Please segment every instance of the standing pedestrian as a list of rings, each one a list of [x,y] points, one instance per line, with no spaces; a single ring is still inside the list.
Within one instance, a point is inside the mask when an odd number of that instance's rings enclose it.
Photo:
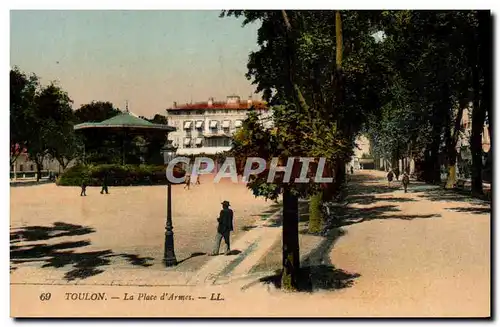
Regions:
[[[392,169],[388,172],[387,176],[388,184],[389,188],[391,186],[391,182],[393,181],[394,174],[392,170]]]
[[[223,237],[226,244],[226,250],[225,254],[228,255],[230,251],[230,232],[233,231],[233,211],[229,208],[230,204],[228,201],[224,201],[221,203],[223,208],[220,212],[219,218],[217,219],[218,223],[216,239],[214,248],[211,255],[218,255],[219,253],[220,245]]]
[[[103,175],[102,188],[100,192],[102,195],[104,191],[107,194],[109,194],[108,189],[108,173],[106,170]]]
[[[407,193],[407,189],[409,182],[409,177],[407,173],[405,171],[402,178],[403,188],[404,186],[404,192]]]
[[[352,165],[350,168],[351,175],[355,174],[354,173],[354,169]]]
[[[400,172],[398,167],[397,166],[394,170],[394,175],[395,173],[396,180],[399,180]]]
[[[185,180],[185,184],[184,189],[186,189],[186,187],[189,191],[191,182],[191,177],[190,175],[186,175]]]

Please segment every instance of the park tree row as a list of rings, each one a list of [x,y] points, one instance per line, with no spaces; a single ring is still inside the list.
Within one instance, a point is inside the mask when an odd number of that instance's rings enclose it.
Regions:
[[[439,168],[438,159],[440,151],[446,151],[451,176],[456,158],[455,146],[458,136],[460,116],[465,106],[472,99],[473,133],[471,140],[475,173],[473,187],[479,193],[482,185],[478,183],[481,134],[486,112],[490,111],[489,92],[491,85],[488,68],[490,21],[489,12],[346,11],[267,11],[231,10],[220,13],[222,17],[232,16],[243,18],[243,24],[260,23],[257,39],[259,49],[249,54],[247,76],[270,104],[273,111],[274,129],[266,129],[260,124],[256,115],[250,115],[234,138],[233,153],[242,159],[255,156],[266,158],[279,157],[283,165],[292,157],[327,157],[327,174],[335,179],[331,184],[315,184],[267,183],[266,172],[249,180],[248,186],[258,196],[274,199],[283,196],[283,267],[281,275],[283,289],[298,290],[300,282],[300,263],[298,236],[298,198],[311,198],[309,232],[321,231],[323,216],[319,209],[322,203],[340,200],[345,197],[346,163],[350,161],[357,136],[362,132],[368,134],[375,152],[394,160],[401,158],[407,152],[423,154],[425,181],[437,182]]]
[[[413,157],[417,164],[417,176],[428,183],[441,184],[441,166],[446,166],[448,174],[446,187],[451,188],[456,184],[457,142],[464,128],[461,124],[465,109],[469,109],[472,117],[472,132],[469,142],[472,155],[472,192],[482,195],[483,167],[482,132],[486,121],[491,135],[492,122],[491,115],[491,90],[492,84],[491,67],[491,17],[489,11],[386,11],[379,14],[377,23],[385,36],[380,49],[390,65],[390,82],[385,91],[385,97],[381,110],[370,118],[364,129],[371,141],[375,153],[390,160],[394,166],[399,159]]]

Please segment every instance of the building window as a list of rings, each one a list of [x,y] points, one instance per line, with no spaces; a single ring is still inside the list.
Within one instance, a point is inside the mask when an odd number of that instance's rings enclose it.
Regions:
[[[19,166],[19,171],[22,172],[24,171],[24,166],[25,165],[21,164]]]
[[[211,120],[210,123],[210,129],[215,130],[217,130],[218,125],[218,121],[214,120]]]
[[[230,146],[230,138],[224,137],[226,138],[215,137],[217,138],[209,138],[205,139],[204,144],[207,147],[226,147]]]
[[[32,163],[30,166],[30,171],[34,171],[34,166]]]
[[[11,165],[10,168],[11,171],[15,170],[14,169],[14,165]]]

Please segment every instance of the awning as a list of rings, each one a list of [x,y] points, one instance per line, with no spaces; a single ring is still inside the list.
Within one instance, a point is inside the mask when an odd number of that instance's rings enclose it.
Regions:
[[[196,126],[194,127],[198,128],[202,128],[203,122],[204,121],[196,121]]]
[[[191,121],[188,121],[184,122],[184,129],[190,129],[191,125]]]
[[[242,121],[240,120],[236,120],[235,123],[235,127],[237,127],[237,128],[242,126]]]
[[[230,126],[230,121],[228,120],[224,120],[222,124],[222,127],[225,128],[229,128]]]
[[[213,120],[211,121],[210,122],[210,128],[216,128],[218,123],[218,121]]]
[[[196,138],[196,145],[201,145],[202,143],[203,138]]]
[[[184,145],[189,145],[191,140],[190,138],[185,138],[184,141]]]

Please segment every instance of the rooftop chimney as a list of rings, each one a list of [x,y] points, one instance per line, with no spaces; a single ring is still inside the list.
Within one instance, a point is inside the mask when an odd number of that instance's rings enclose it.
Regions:
[[[250,95],[247,101],[248,105],[248,107],[249,109],[252,105],[253,101],[252,100],[252,96]]]
[[[237,105],[240,101],[240,97],[235,95],[230,95],[232,96],[227,96],[227,104],[230,105]]]
[[[213,103],[213,99],[211,96],[208,100],[208,107],[212,107]]]
[[[177,103],[175,100],[173,103],[173,107],[176,108],[177,108]]]

